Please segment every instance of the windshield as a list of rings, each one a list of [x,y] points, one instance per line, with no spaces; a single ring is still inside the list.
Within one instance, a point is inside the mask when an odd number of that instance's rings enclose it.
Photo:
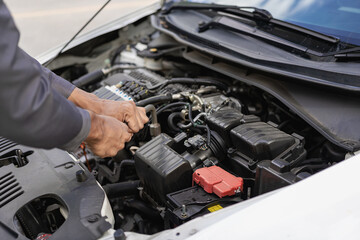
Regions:
[[[211,3],[255,7],[265,9],[270,12],[273,16],[275,18],[305,27],[322,33],[340,38],[341,41],[358,45],[360,45],[360,0],[251,0],[187,0],[187,2],[192,2]]]

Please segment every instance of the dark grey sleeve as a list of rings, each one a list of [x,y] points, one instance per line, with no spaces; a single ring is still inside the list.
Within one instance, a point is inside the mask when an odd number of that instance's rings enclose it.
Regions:
[[[53,88],[52,83],[49,79],[50,73],[43,68],[37,61],[26,54],[18,47],[19,34],[12,18],[5,4],[0,0],[0,135],[25,145],[42,148],[51,148],[58,147],[67,150],[74,150],[87,136],[89,132],[91,123],[89,113],[82,109],[78,108]]]
[[[59,93],[66,98],[68,98],[71,94],[75,88],[75,86],[68,81],[57,75],[50,70],[44,67],[42,67],[42,69],[44,73],[51,82],[52,88],[53,88]]]
[[[47,68],[43,66],[40,66],[40,63],[37,63],[41,68],[43,72],[44,77],[50,81],[51,83],[52,88],[56,90],[59,93],[66,98],[68,98],[71,94],[75,88],[75,86],[71,83],[68,81],[57,75]],[[23,53],[21,53],[27,55],[27,53],[20,49]],[[27,56],[30,58],[33,58],[29,56]],[[36,61],[35,58],[34,61]]]

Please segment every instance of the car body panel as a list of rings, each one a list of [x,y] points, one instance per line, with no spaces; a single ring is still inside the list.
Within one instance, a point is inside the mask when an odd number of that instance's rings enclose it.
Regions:
[[[142,18],[152,14],[160,9],[161,3],[157,2],[155,3],[144,7],[136,11],[123,16],[116,20],[105,24],[91,31],[84,34],[81,34],[72,41],[63,51],[64,52],[81,44],[92,39],[110,32],[117,30],[130,24]],[[36,57],[36,58],[42,65],[51,59],[56,56],[66,43],[64,43],[51,49],[43,53]]]

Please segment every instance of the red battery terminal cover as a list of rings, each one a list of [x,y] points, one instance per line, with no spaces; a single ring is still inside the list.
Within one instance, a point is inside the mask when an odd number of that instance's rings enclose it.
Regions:
[[[200,168],[193,173],[193,181],[202,187],[206,192],[215,194],[221,198],[227,196],[231,196],[236,194],[243,190],[243,179],[240,177],[236,177],[223,169],[217,166],[212,166],[210,167]]]

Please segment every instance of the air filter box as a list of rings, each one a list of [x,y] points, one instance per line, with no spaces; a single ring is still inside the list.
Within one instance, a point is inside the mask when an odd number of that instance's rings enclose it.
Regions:
[[[260,120],[257,116],[251,115],[246,115],[242,114],[239,110],[226,106],[228,107],[224,107],[213,113],[207,117],[207,122],[210,128],[218,133],[226,143],[229,146],[231,146],[230,135],[230,130],[241,124],[245,123],[254,122],[260,121]]]
[[[299,141],[294,137],[284,132],[283,132],[267,123],[261,122],[254,122],[252,123],[242,124],[231,130],[231,138],[234,145],[241,153],[245,155],[249,158],[255,161],[266,160],[271,160],[275,158],[292,146],[299,144]]]
[[[144,145],[137,150],[135,156],[135,162],[136,170],[144,187],[145,192],[156,201],[160,203],[165,203],[166,194],[180,190],[191,186],[192,173],[192,169],[189,162],[186,160],[172,148],[177,142],[176,138],[174,139],[165,134],[161,134]]]

